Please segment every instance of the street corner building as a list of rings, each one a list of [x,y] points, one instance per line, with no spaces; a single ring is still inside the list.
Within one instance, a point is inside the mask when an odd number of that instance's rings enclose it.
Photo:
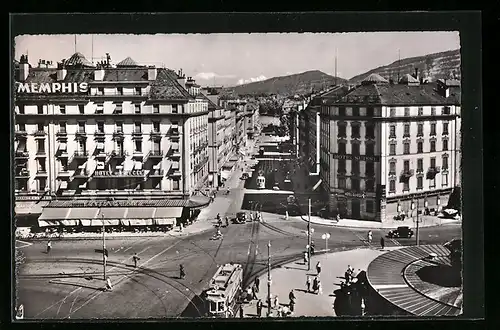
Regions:
[[[296,113],[297,130],[296,136],[299,153],[306,159],[312,175],[317,175],[322,188],[329,196],[329,209],[345,218],[386,222],[402,212],[411,215],[411,201],[419,202],[421,208],[437,209],[447,204],[449,196],[461,183],[460,158],[460,128],[460,81],[453,79],[430,82],[419,78],[417,69],[414,75],[406,74],[398,82],[373,73],[356,85],[336,86],[313,97],[305,110]]]
[[[165,200],[173,200],[172,207],[184,208],[182,217],[209,202],[206,196],[192,196],[195,191],[209,182],[216,185],[224,164],[230,157],[234,139],[226,135],[227,130],[234,134],[235,123],[227,120],[225,110],[211,100],[208,93],[182,72],[153,66],[140,65],[128,57],[114,66],[108,53],[107,59],[94,65],[77,52],[68,59],[60,61],[54,69],[49,61],[40,60],[37,67],[30,66],[26,54],[15,64],[14,117],[15,129],[14,174],[16,205],[15,211],[18,224],[24,221],[31,222],[43,212],[57,207],[57,203],[65,207],[72,207],[71,201],[78,200],[77,207],[86,207],[81,201],[123,200],[119,206],[125,208],[129,202],[132,207],[167,207]],[[59,216],[46,216],[50,220],[65,220],[68,214],[61,211]],[[158,206],[150,200],[164,200]]]

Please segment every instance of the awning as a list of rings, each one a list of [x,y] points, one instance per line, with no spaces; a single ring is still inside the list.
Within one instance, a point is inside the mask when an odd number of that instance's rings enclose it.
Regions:
[[[78,220],[85,219],[92,219],[96,218],[97,214],[99,213],[99,209],[97,208],[71,208],[69,214],[66,219]]]
[[[59,221],[52,220],[50,221],[38,220],[39,227],[44,227],[57,226],[61,225],[59,223]]]
[[[101,213],[99,214],[99,218],[110,219],[124,219],[127,211],[127,208],[114,207],[111,207],[107,208],[101,208]]]
[[[67,189],[68,185],[68,182],[66,181],[62,181],[59,183],[58,190],[61,189]]]
[[[317,189],[320,185],[322,183],[322,179],[321,179],[316,183],[318,184],[314,185],[313,190],[312,188],[313,191]]]
[[[58,150],[61,151],[66,151],[67,149],[67,144],[63,142],[59,144]]]
[[[153,223],[152,219],[130,219],[129,222],[130,226],[143,226],[152,225]]]
[[[126,216],[127,219],[150,219],[154,217],[155,208],[153,207],[129,207]]]
[[[43,208],[49,204],[49,202],[47,201],[41,201],[37,203],[35,202],[30,202],[16,201],[15,204],[15,212],[16,216],[18,215],[37,214],[41,214],[43,210]]]
[[[92,226],[103,226],[103,224],[105,225],[116,226],[120,224],[120,220],[118,219],[111,220],[109,219],[103,219],[105,220],[99,219],[93,219],[90,224]]]
[[[91,220],[86,219],[82,219],[81,221],[80,219],[81,224],[83,225],[81,226],[90,226],[91,224]]]
[[[79,220],[61,220],[60,223],[64,226],[77,226],[79,224]]]
[[[157,207],[155,212],[153,217],[159,219],[164,218],[178,218],[182,216],[183,207]]]
[[[104,150],[104,143],[102,142],[98,142],[96,148],[98,150]]]
[[[43,221],[60,220],[65,220],[67,217],[71,209],[69,208],[44,208],[39,220]]]
[[[170,225],[175,226],[176,224],[176,219],[174,218],[164,218],[162,219],[155,219],[155,224],[158,225]]]
[[[120,221],[121,225],[128,226],[130,223],[128,219],[121,219]]]

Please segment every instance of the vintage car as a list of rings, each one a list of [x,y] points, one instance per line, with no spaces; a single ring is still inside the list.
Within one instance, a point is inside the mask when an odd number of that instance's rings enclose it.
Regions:
[[[233,220],[233,224],[234,223],[238,224],[245,223],[247,219],[247,214],[244,212],[238,212],[237,211],[236,216]]]
[[[247,180],[249,178],[249,174],[245,172],[245,174],[244,172],[240,178],[242,180]]]
[[[387,235],[388,238],[411,238],[413,235],[414,234],[412,230],[407,226],[401,226],[403,227],[398,227],[394,230],[389,231],[389,232]]]

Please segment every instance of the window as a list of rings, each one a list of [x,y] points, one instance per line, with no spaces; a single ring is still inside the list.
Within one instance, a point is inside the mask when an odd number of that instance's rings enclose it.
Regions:
[[[351,163],[352,168],[351,169],[351,173],[354,174],[359,174],[360,170],[360,165],[359,161],[355,160],[352,160]]]
[[[374,154],[374,144],[372,143],[368,144],[365,145],[366,151],[366,155],[373,156]]]
[[[392,174],[393,176],[396,172],[396,161],[391,161],[389,164],[389,172],[390,176]]]
[[[137,133],[141,133],[141,122],[135,122],[134,125],[134,132]]]
[[[403,143],[404,147],[404,154],[410,154],[410,144],[409,142],[405,142]]]
[[[339,123],[338,126],[338,137],[346,137],[346,124],[344,123]]]
[[[409,123],[405,123],[404,126],[404,136],[402,137],[410,137],[410,125]]]
[[[116,104],[115,107],[114,113],[117,114],[122,114],[122,104]]]
[[[359,138],[360,136],[360,128],[359,124],[353,124],[351,127],[351,137],[354,138]]]
[[[360,148],[359,144],[355,143],[356,144],[351,144],[352,150],[352,155],[359,155],[360,153]]]
[[[117,87],[117,94],[119,95],[123,95],[123,87]]]
[[[26,130],[25,124],[24,123],[20,123],[19,125],[18,123],[18,130],[21,132],[25,132]]]
[[[61,171],[68,171],[68,159],[66,158],[62,158],[60,159]]]
[[[443,155],[442,160],[442,169],[444,170],[448,169],[448,155]]]
[[[339,142],[338,145],[338,153],[341,154],[346,154],[346,143],[342,142]]]
[[[375,116],[374,115],[374,108],[370,107],[369,106],[366,110],[366,116],[371,117]]]
[[[142,152],[142,140],[135,140],[134,143],[134,151],[138,153]]]
[[[43,105],[38,105],[37,108],[37,113],[39,114],[43,114]]]
[[[78,122],[78,133],[85,133],[85,122]]]
[[[394,193],[396,190],[396,180],[392,179],[389,182],[389,192]]]
[[[46,162],[45,158],[40,158],[42,159],[38,159],[38,161],[37,168],[39,173],[43,173],[46,172]]]
[[[116,132],[118,133],[122,133],[123,131],[123,123],[121,122],[116,122]]]
[[[435,136],[436,134],[436,123],[431,123],[431,130],[430,134],[431,136]]]
[[[444,139],[442,141],[442,150],[444,151],[448,151],[448,140]]]
[[[47,181],[46,178],[39,178],[38,181],[38,191],[43,191],[45,190],[47,185]]]
[[[443,122],[443,135],[447,135],[449,134],[448,130],[449,132],[449,123],[447,122]]]
[[[390,131],[389,138],[396,138],[396,127],[395,125],[391,125],[390,127]]]
[[[405,117],[409,117],[410,115],[410,108],[406,107],[404,110],[404,115]]]
[[[430,160],[430,166],[431,168],[435,168],[436,166],[436,158],[434,157],[433,156]]]
[[[20,105],[18,106],[19,110],[19,114],[24,114],[25,112],[25,107],[24,105]]]
[[[423,125],[422,123],[418,123],[417,128],[417,137],[419,137],[423,136]]]
[[[104,88],[102,87],[98,87],[97,90],[97,95],[104,95]]]
[[[358,115],[359,117],[359,108],[357,107],[353,107],[352,110],[352,115],[357,117]]]
[[[404,163],[404,170],[405,174],[407,172],[409,172],[410,168],[410,162],[409,160],[405,160]]]
[[[436,108],[435,107],[431,107],[431,116],[435,116],[436,114]]]
[[[371,200],[366,200],[366,212],[369,213],[374,213],[374,202]]]
[[[97,132],[104,133],[104,122],[97,122]]]
[[[158,114],[159,112],[159,104],[154,104],[153,107],[153,113]]]
[[[419,142],[421,141],[417,142],[417,153],[423,153],[423,142]]]
[[[410,190],[409,181],[408,179],[408,181],[404,181],[403,184],[403,192],[406,192]]]
[[[84,110],[85,108],[84,104],[78,104],[79,113],[82,114],[84,114]]]
[[[141,105],[139,103],[135,103],[134,106],[134,113],[136,114],[140,114],[141,112]]]
[[[37,131],[42,132],[44,131],[44,124],[38,123],[37,126]]]
[[[153,142],[152,149],[153,153],[159,154],[160,150],[160,141],[156,140],[154,141]]]
[[[450,107],[446,106],[443,108],[443,114],[445,115],[449,115],[450,113]]]
[[[370,175],[374,175],[375,169],[374,162],[366,162],[366,174],[372,176]]]
[[[430,141],[430,152],[435,152],[436,150],[436,141]]]
[[[176,104],[172,105],[172,113],[178,113],[178,106],[179,105]]]
[[[360,191],[360,180],[358,179],[351,179],[351,190],[358,191]]]
[[[346,161],[344,160],[339,160],[338,163],[338,172],[341,173],[345,173],[346,171]]]
[[[436,179],[435,177],[429,180],[429,188],[435,188],[436,184]]]
[[[418,110],[418,116],[422,116],[423,114],[423,107],[419,107]]]
[[[135,87],[134,94],[136,95],[140,95],[142,94],[142,90],[141,87]]]
[[[396,153],[396,144],[394,143],[392,143],[388,146],[390,147],[389,154],[391,155],[395,155]]]
[[[341,189],[345,189],[346,187],[346,178],[339,178],[338,180],[339,184],[339,188]]]
[[[45,140],[43,139],[39,139],[41,140],[37,140],[37,153],[42,154],[46,153],[45,152]]]
[[[365,188],[367,192],[374,192],[374,181],[373,179],[369,179],[365,181]]]
[[[345,107],[339,107],[339,116],[344,116],[346,115],[346,111]]]
[[[396,115],[396,109],[394,108],[390,108],[390,117],[395,117]]]
[[[442,176],[442,186],[447,186],[448,184],[448,175],[447,173],[443,173]]]
[[[418,160],[417,158],[417,172],[423,172],[423,158],[419,158]]]
[[[115,146],[115,150],[117,154],[121,154],[123,151],[123,141],[116,141]]]
[[[180,188],[180,181],[178,180],[173,180],[172,183],[172,190],[179,190]]]
[[[423,189],[423,176],[418,176],[417,179],[417,189],[419,190]]]
[[[153,122],[153,132],[159,132],[160,130],[160,123],[158,122]]]
[[[60,105],[59,108],[60,114],[65,114],[66,112],[66,106],[64,105]]]
[[[103,114],[103,110],[104,108],[103,103],[99,103],[97,104],[96,105],[96,112],[94,113],[99,114]]]
[[[77,151],[80,153],[85,153],[86,149],[86,145],[84,140],[81,139],[79,140],[78,141]]]
[[[365,138],[368,139],[374,139],[375,137],[375,128],[373,124],[366,124],[365,129],[366,127]]]

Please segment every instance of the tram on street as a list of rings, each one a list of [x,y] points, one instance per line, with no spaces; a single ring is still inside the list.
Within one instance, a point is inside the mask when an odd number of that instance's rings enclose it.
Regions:
[[[266,187],[266,180],[264,176],[264,172],[261,170],[260,170],[257,177],[257,189],[265,189]]]
[[[206,299],[209,306],[208,311],[210,317],[228,317],[235,314],[235,308],[238,297],[239,296],[243,279],[243,267],[239,264],[226,264],[221,266],[220,266],[210,281],[210,286],[206,293]]]

